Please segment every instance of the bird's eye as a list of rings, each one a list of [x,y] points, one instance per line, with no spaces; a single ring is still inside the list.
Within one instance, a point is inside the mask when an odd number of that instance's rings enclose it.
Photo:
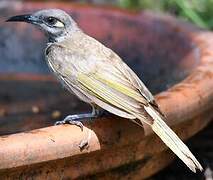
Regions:
[[[52,17],[49,17],[45,20],[49,23],[48,24],[52,25],[56,24],[57,21],[58,20]]]
[[[64,27],[64,24],[59,20],[53,17],[50,17],[46,18],[46,23],[47,21],[48,25],[55,27],[62,28],[60,27]]]

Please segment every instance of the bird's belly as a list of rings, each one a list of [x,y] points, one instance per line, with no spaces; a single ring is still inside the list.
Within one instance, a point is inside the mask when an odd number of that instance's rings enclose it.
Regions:
[[[76,88],[74,87],[76,86],[74,81],[75,77],[73,75],[73,78],[71,73],[69,76],[69,78],[67,78],[65,74],[61,74],[58,70],[56,70],[53,68],[51,68],[53,72],[53,73],[57,79],[62,85],[62,86],[66,88],[64,89],[70,90],[68,91],[75,95],[81,100],[87,103],[91,104],[91,100],[82,93]]]
[[[71,83],[73,82],[67,82],[62,76],[58,76],[58,78],[61,80],[59,80],[66,89],[70,92],[75,95],[81,100],[87,103],[91,104],[92,102],[91,100],[80,91],[76,88],[75,88],[74,84]]]

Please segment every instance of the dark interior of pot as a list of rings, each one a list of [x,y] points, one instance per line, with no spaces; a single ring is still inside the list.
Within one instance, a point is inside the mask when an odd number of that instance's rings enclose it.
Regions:
[[[168,88],[184,79],[199,63],[199,49],[191,42],[190,38],[180,27],[148,13],[144,13],[137,15],[103,9],[81,8],[67,7],[66,11],[70,13],[82,29],[90,35],[96,38],[104,44],[119,54],[123,59],[138,75],[144,82],[151,91],[155,94]],[[52,125],[55,121],[60,119],[69,114],[90,110],[88,106],[78,100],[64,89],[57,83],[49,81],[28,81],[15,79],[11,80],[0,78],[0,135],[2,135],[29,130]],[[45,62],[43,53],[45,46],[46,39],[41,32],[31,25],[22,23],[4,23],[5,18],[15,14],[29,13],[42,8],[36,7],[27,7],[23,10],[15,10],[11,11],[5,10],[0,12],[1,17],[0,40],[0,52],[1,56],[0,67],[0,74],[10,73],[15,74],[25,73],[29,80],[32,74],[50,74]]]

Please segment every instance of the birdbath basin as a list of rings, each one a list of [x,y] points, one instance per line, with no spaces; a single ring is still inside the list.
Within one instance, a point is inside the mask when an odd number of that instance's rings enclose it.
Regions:
[[[211,44],[213,40],[213,34],[178,20],[171,16],[155,14],[150,12],[129,12],[112,8],[104,8],[63,3],[33,3],[29,2],[23,4],[19,2],[0,11],[1,17],[0,26],[0,52],[1,56],[0,67],[0,173],[1,178],[19,178],[23,179],[30,178],[50,179],[69,178],[126,179],[130,178],[141,179],[149,177],[165,167],[173,160],[174,156],[161,141],[148,127],[141,128],[127,120],[111,115],[86,122],[83,133],[78,127],[68,125],[52,126],[55,121],[63,119],[68,114],[90,111],[90,107],[82,102],[65,90],[61,86],[51,75],[45,63],[43,54],[46,40],[43,34],[35,28],[24,23],[10,24],[3,21],[7,17],[14,15],[32,12],[44,8],[60,8],[70,13],[83,30],[119,54],[123,59],[140,77],[155,96],[162,110],[167,117],[167,122],[183,140],[188,139],[206,126],[211,120],[213,116],[211,112],[213,107],[213,65],[212,56],[213,48]],[[81,141],[87,138],[90,133],[89,147],[82,150],[77,147]]]

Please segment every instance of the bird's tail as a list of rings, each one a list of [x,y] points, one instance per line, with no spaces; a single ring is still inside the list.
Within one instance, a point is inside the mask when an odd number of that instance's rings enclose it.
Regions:
[[[146,106],[144,107],[146,111],[153,119],[154,120],[153,124],[151,124],[152,129],[162,140],[183,162],[194,172],[196,172],[196,169],[199,169],[201,172],[203,169],[199,162],[198,161],[188,148],[182,141],[163,120],[162,117],[153,107],[149,106]]]

